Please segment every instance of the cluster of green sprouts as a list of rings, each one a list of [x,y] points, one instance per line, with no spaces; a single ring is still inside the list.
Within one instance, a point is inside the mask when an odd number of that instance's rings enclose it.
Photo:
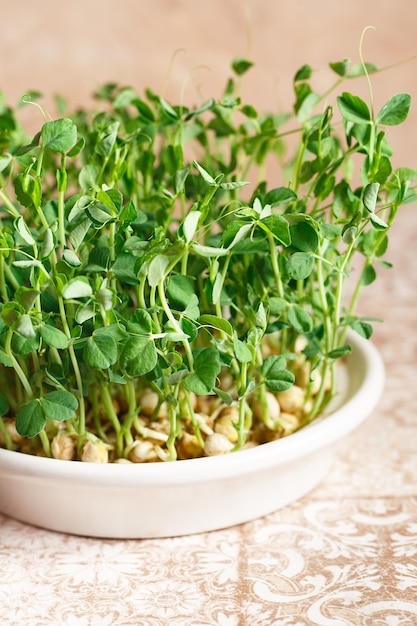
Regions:
[[[408,94],[393,95],[377,113],[361,98],[343,90],[329,105],[330,91],[321,97],[312,87],[312,68],[303,65],[294,78],[295,104],[291,114],[259,114],[253,106],[242,103],[235,86],[252,64],[242,57],[231,63],[234,74],[220,100],[210,99],[197,108],[171,104],[148,89],[143,98],[132,88],[106,84],[97,95],[101,111],[83,110],[44,122],[36,136],[28,138],[17,119],[17,112],[0,102],[0,440],[4,447],[51,455],[51,440],[63,429],[74,439],[78,460],[87,441],[111,449],[111,460],[120,459],[157,419],[159,407],[166,406],[168,430],[157,449],[160,460],[175,460],[185,430],[203,445],[206,429],[195,407],[195,398],[208,397],[236,409],[234,451],[244,446],[255,429],[254,398],[263,408],[260,419],[266,429],[279,431],[282,424],[268,413],[267,393],[280,394],[293,386],[300,359],[309,364],[304,407],[297,429],[319,415],[335,392],[335,363],[349,351],[348,328],[369,338],[372,320],[355,315],[360,288],[373,282],[388,244],[387,233],[401,204],[412,200],[417,173],[409,168],[392,169],[385,128],[405,121],[411,104]],[[346,61],[329,64],[337,84],[378,70],[371,63],[355,66]],[[151,389],[159,400],[146,426],[141,418],[141,392]],[[353,259],[362,264],[353,286],[345,288]],[[292,153],[287,152],[286,137],[297,138]]]

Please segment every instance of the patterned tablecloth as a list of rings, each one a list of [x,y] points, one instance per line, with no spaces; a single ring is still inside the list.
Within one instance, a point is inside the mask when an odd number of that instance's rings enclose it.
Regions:
[[[243,626],[412,626],[417,624],[417,386],[416,374],[417,338],[417,273],[414,268],[417,210],[413,204],[403,210],[392,235],[390,258],[396,271],[380,270],[379,282],[368,288],[366,312],[384,318],[385,322],[377,325],[373,339],[384,357],[387,373],[386,390],[378,408],[366,422],[339,445],[333,469],[321,485],[301,501],[262,519],[227,530],[189,537],[158,540],[100,540],[63,535],[31,527],[0,515],[0,625],[5,626]]]

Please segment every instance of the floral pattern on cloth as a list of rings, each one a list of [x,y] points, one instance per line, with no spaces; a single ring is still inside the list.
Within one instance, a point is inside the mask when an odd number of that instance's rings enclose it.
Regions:
[[[316,497],[305,499],[265,518],[234,528],[202,535],[160,540],[99,540],[62,535],[30,527],[0,516],[0,615],[3,623],[12,626],[125,626],[132,625],[160,626],[164,624],[203,626],[207,625],[234,626],[302,625],[333,626],[337,625],[390,626],[414,625],[417,620],[417,498],[394,498],[322,500]]]

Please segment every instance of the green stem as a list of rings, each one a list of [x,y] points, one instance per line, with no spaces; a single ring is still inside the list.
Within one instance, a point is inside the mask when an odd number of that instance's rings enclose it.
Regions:
[[[237,430],[238,434],[238,439],[236,445],[234,449],[237,450],[241,448],[244,444],[246,440],[246,401],[247,379],[248,363],[241,363],[240,366],[239,397],[239,413]]]
[[[326,384],[329,372],[332,366],[329,360],[325,358],[321,371],[322,379],[320,387],[315,397],[312,409],[311,410],[300,425],[301,427],[312,421],[323,409],[323,404],[327,402],[329,398],[330,400],[332,394],[330,393],[328,398],[325,398]]]
[[[76,381],[79,398],[79,424],[78,428],[79,440],[79,445],[82,445],[82,440],[85,434],[86,423],[85,414],[85,409],[82,376],[78,364],[78,362],[73,345],[70,331],[67,320],[65,306],[62,296],[58,295],[58,303],[63,330],[69,342],[68,345],[68,350]]]
[[[133,381],[129,380],[126,385],[125,397],[126,397],[128,405],[128,410],[123,422],[122,429],[122,434],[127,446],[131,446],[133,444],[134,440],[132,433],[132,427],[137,414],[136,392],[135,387]]]
[[[109,443],[108,438],[103,428],[100,416],[100,407],[98,399],[98,387],[94,384],[92,390],[89,396],[91,403],[93,416],[94,426],[97,434],[100,439],[105,443]]]
[[[7,287],[5,277],[4,265],[5,267],[4,258],[0,251],[0,289],[3,302],[4,303],[8,302],[8,296]]]
[[[333,321],[333,329],[334,333],[333,335],[332,350],[337,347],[338,331],[340,324],[340,320],[341,316],[343,295],[345,276],[345,270],[348,264],[356,243],[356,238],[354,238],[348,246],[343,256],[343,260],[340,265],[337,279],[335,299]]]
[[[8,197],[3,191],[4,190],[0,189],[0,199],[3,201],[4,207],[10,215],[14,218],[19,218],[20,214],[14,206]]]
[[[277,294],[279,298],[285,299],[284,287],[282,281],[278,258],[278,252],[276,247],[276,243],[273,236],[271,232],[268,232],[267,234],[270,252],[270,256],[272,269],[275,281],[275,285]],[[283,328],[280,333],[281,349],[282,352],[285,352],[286,348],[287,340],[287,329]]]
[[[333,343],[333,331],[326,293],[325,283],[323,271],[323,264],[322,259],[323,251],[321,251],[320,257],[317,257],[316,269],[317,273],[317,282],[319,290],[320,300],[323,311],[324,319],[324,327],[326,335],[326,352],[329,352],[331,350]]]
[[[6,426],[2,417],[0,417],[0,433],[2,436],[5,443],[7,449],[10,450],[14,450],[15,448],[13,441],[6,427]]]
[[[170,309],[169,305],[166,299],[164,288],[164,282],[162,279],[158,284],[158,292],[161,303],[164,311],[176,332],[183,334],[183,332],[177,320]],[[189,365],[191,371],[193,367],[194,361],[190,344],[187,338],[183,338],[182,343],[185,350]]]
[[[123,456],[123,441],[121,425],[115,410],[109,388],[108,384],[100,384],[100,391],[103,403],[106,410],[106,414],[111,423],[113,428],[116,435],[116,453],[119,458]]]
[[[22,368],[13,353],[11,349],[11,343],[13,332],[14,331],[10,328],[7,334],[4,348],[6,353],[12,361],[14,371],[15,371],[25,391],[28,398],[32,398],[34,394],[30,384]]]
[[[65,225],[64,216],[65,194],[64,190],[58,193],[58,221],[59,237],[61,249],[64,250],[66,244]]]
[[[39,434],[39,437],[41,441],[42,445],[42,446],[47,457],[52,457],[51,448],[49,439],[45,430],[41,430]]]

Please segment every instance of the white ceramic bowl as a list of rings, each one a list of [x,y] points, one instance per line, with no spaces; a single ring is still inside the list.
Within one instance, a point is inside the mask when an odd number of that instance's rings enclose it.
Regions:
[[[291,436],[250,449],[226,455],[167,463],[102,465],[37,457],[0,449],[0,510],[16,519],[52,530],[95,537],[120,538],[140,538],[177,536],[224,528],[266,515],[302,497],[319,483],[328,471],[332,460],[334,443],[362,422],[374,409],[382,393],[384,382],[384,367],[380,356],[374,345],[356,335],[350,338],[353,349],[340,373],[340,393],[335,409]]]

